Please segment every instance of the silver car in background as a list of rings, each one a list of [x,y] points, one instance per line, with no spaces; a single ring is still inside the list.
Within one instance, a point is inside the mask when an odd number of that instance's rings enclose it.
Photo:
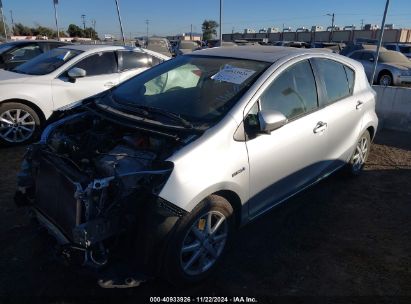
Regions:
[[[392,86],[411,85],[411,61],[403,54],[399,52],[386,50],[382,49],[380,52],[374,82],[383,86]],[[363,65],[368,79],[371,80],[376,58],[376,51],[370,50],[359,50],[347,55],[349,57],[358,61]]]
[[[30,206],[36,211],[38,219],[56,236],[67,259],[79,252],[83,265],[103,269],[119,260],[133,270],[133,280],[127,279],[123,286],[144,280],[135,276],[139,272],[153,276],[161,276],[175,284],[197,282],[208,276],[220,261],[235,230],[262,215],[286,200],[341,168],[345,168],[354,175],[358,175],[366,162],[378,123],[375,108],[376,94],[369,85],[362,65],[354,60],[328,52],[291,48],[263,46],[205,49],[167,61],[98,96],[83,101],[81,105],[56,114],[43,134],[41,141],[30,148],[19,175],[16,204]],[[103,287],[112,286],[113,280],[100,282]]]

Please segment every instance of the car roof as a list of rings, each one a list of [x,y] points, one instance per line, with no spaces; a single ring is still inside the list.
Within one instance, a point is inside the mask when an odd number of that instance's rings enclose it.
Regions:
[[[213,48],[201,50],[195,52],[189,55],[192,56],[198,56],[202,55],[209,56],[224,57],[244,59],[260,61],[271,62],[275,62],[280,59],[287,56],[294,55],[313,54],[311,53],[321,54],[325,54],[329,55],[331,53],[316,49],[313,50],[287,47],[269,46],[258,46],[256,45],[254,46],[221,47]]]
[[[125,50],[123,49],[132,50],[136,49],[133,47],[116,46],[110,45],[103,45],[85,44],[70,44],[66,46],[62,46],[61,48],[69,48],[74,50],[87,51],[98,51],[117,50]]]
[[[7,45],[5,44],[12,45],[26,44],[33,43],[41,43],[39,44],[46,43],[55,43],[66,44],[70,44],[68,43],[55,40],[18,40],[16,41],[9,41],[4,43],[3,45]]]

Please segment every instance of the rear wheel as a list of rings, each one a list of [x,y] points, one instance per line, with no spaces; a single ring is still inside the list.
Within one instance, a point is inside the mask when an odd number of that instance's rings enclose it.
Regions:
[[[371,142],[370,135],[368,131],[365,131],[362,135],[357,143],[356,147],[350,160],[348,167],[351,174],[355,176],[359,175],[363,169],[366,162],[367,161],[370,149]]]
[[[0,144],[4,146],[11,146],[28,143],[35,139],[39,132],[41,122],[39,117],[35,111],[27,105],[19,103],[5,103],[0,105]]]
[[[218,196],[212,195],[197,206],[193,211],[182,218],[169,244],[164,265],[163,274],[169,282],[175,285],[194,283],[202,280],[209,276],[219,263],[232,236],[234,227],[232,206],[223,198]]]

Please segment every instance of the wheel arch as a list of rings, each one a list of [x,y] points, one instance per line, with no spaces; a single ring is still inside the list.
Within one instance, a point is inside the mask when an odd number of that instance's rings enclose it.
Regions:
[[[378,83],[379,83],[380,78],[382,75],[387,74],[391,76],[393,82],[394,80],[393,75],[391,71],[387,69],[383,69],[378,73],[377,82]]]
[[[216,195],[222,197],[227,200],[230,205],[232,206],[234,213],[235,221],[235,225],[237,228],[241,226],[242,220],[242,205],[241,200],[237,193],[233,191],[229,190],[220,190],[210,195]]]
[[[371,141],[373,141],[373,138],[374,140],[376,130],[375,129],[373,126],[369,126],[366,130],[368,131],[370,135]]]
[[[41,123],[44,123],[46,120],[46,118],[43,111],[34,103],[24,99],[14,98],[13,99],[9,99],[1,101],[0,104],[0,105],[10,103],[20,103],[25,105],[33,109],[39,117],[41,121]]]

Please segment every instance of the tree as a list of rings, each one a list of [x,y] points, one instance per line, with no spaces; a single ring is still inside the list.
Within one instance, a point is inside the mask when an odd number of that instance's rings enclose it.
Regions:
[[[219,25],[216,21],[212,20],[204,20],[203,25],[202,23],[203,39],[204,41],[214,38],[212,37],[217,35],[217,30],[216,30],[219,26]]]
[[[85,29],[85,37],[94,39],[95,40],[99,40],[99,38],[97,32],[91,27],[89,27]]]
[[[50,28],[38,25],[37,27],[32,29],[33,36],[44,36],[51,37],[56,36],[54,30]]]
[[[16,23],[14,26],[14,35],[19,36],[33,36],[32,29],[26,26],[21,23]]]
[[[71,37],[84,37],[84,30],[78,26],[74,24],[70,24],[67,30],[68,35]]]

